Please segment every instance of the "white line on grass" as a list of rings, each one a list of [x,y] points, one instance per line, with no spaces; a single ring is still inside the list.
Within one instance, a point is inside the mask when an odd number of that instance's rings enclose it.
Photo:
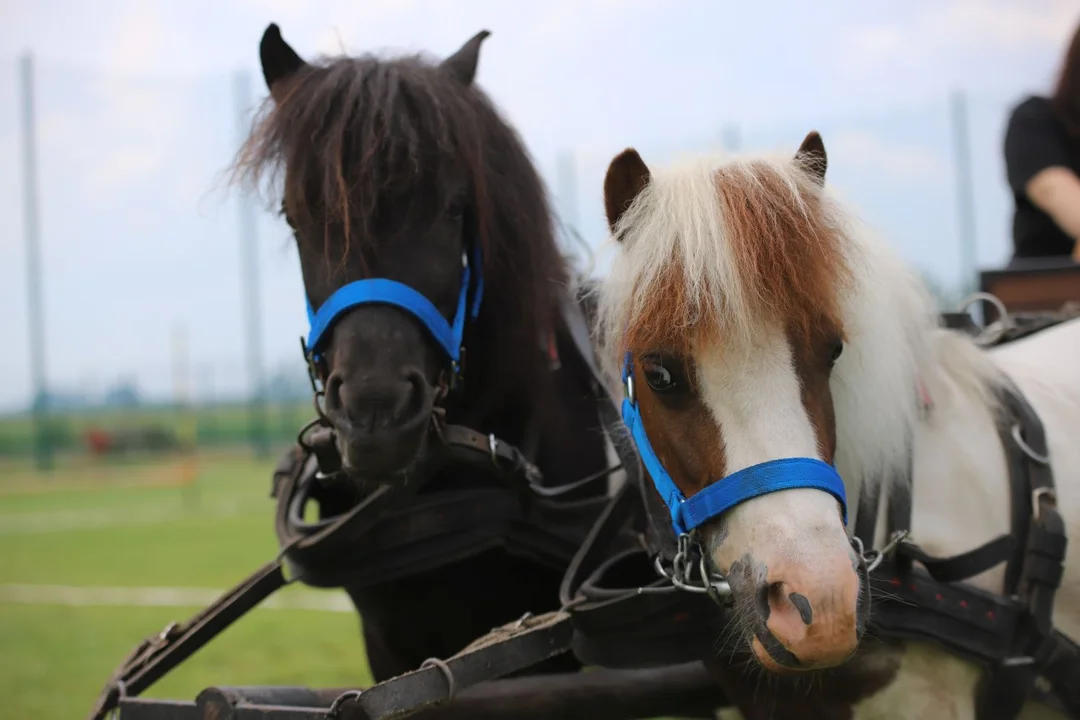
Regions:
[[[245,511],[245,503],[237,498],[218,502],[211,506],[204,505],[195,510],[189,510],[178,503],[174,506],[153,506],[137,508],[68,510],[0,514],[0,535],[19,535],[104,529],[128,525],[147,525],[185,519],[222,519],[234,517]]]
[[[41,605],[138,607],[201,607],[209,604],[218,598],[224,591],[206,588],[157,587],[117,587],[20,584],[0,584],[0,603]],[[356,612],[346,595],[339,591],[291,590],[271,597],[261,603],[259,608],[345,612]]]

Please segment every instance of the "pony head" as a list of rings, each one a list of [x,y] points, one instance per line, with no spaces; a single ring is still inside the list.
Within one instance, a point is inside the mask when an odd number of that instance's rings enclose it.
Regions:
[[[839,214],[824,193],[826,154],[820,135],[811,132],[793,157],[741,159],[718,164],[702,161],[653,173],[633,148],[620,153],[610,164],[604,183],[605,212],[620,251],[600,292],[599,332],[609,370],[622,365],[634,376],[634,393],[641,424],[658,460],[685,499],[746,469],[797,457],[824,467],[836,464],[837,432],[832,386],[838,365],[844,363],[846,306],[854,274],[852,246]],[[729,580],[745,640],[761,665],[776,672],[820,669],[842,663],[855,652],[868,619],[869,595],[864,561],[853,549],[845,527],[845,509],[835,493],[803,487],[768,492],[746,499],[695,529],[708,561]]]
[[[481,395],[497,401],[511,388],[532,387],[531,376],[543,370],[535,345],[553,315],[552,288],[566,283],[564,263],[555,246],[544,188],[521,141],[474,82],[481,45],[490,33],[481,31],[445,60],[415,55],[382,60],[372,55],[329,57],[309,64],[284,41],[277,25],[269,25],[259,46],[262,69],[270,94],[261,118],[238,157],[237,170],[257,183],[266,174],[281,178],[281,211],[294,231],[312,324],[308,344],[313,370],[325,388],[325,414],[332,425],[346,471],[357,480],[404,478],[423,460],[432,441],[432,411],[441,404],[449,421],[473,410],[468,404]]]

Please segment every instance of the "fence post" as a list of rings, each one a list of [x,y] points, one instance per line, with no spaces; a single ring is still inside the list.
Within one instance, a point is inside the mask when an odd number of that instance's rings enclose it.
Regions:
[[[252,446],[257,457],[267,457],[269,452],[266,399],[266,386],[263,368],[261,326],[261,311],[256,219],[255,210],[250,193],[241,190],[239,201],[239,229],[240,233],[242,286],[244,291],[244,318],[249,387],[249,429]],[[252,107],[250,75],[244,70],[235,74],[234,85],[238,147],[246,140],[250,127],[250,112]]]
[[[40,243],[40,211],[39,206],[33,57],[28,51],[20,59],[20,82],[22,113],[24,225],[27,262],[28,322],[32,392],[31,407],[34,431],[34,454],[38,470],[50,470],[53,465],[53,450],[48,413],[49,401],[45,365],[46,359]]]
[[[964,297],[976,288],[977,282],[977,241],[975,223],[975,214],[968,114],[968,103],[966,93],[958,89],[952,92],[950,99],[950,113],[954,159],[961,273],[960,290]]]
[[[578,206],[576,161],[574,152],[570,150],[559,155],[557,166],[557,176],[559,203],[561,207],[560,214],[565,224],[578,231]]]
[[[736,123],[726,123],[722,129],[722,141],[723,149],[729,153],[734,153],[740,151],[742,147],[740,126]]]

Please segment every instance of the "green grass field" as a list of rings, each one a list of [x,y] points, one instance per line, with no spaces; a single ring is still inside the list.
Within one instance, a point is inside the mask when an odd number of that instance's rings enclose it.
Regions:
[[[151,606],[147,601],[157,587],[159,596],[229,588],[277,553],[269,494],[272,461],[255,462],[243,454],[200,455],[196,483],[183,486],[180,462],[101,464],[67,458],[51,474],[37,474],[27,460],[0,460],[0,698],[0,719],[83,719],[113,669],[139,641],[174,621],[184,621],[210,601],[203,597],[185,606]],[[283,589],[265,604],[333,606],[322,610],[258,607],[152,687],[145,696],[191,700],[207,686],[276,684],[330,687],[365,686],[372,682],[363,650],[359,621],[342,591],[321,591],[297,585]]]
[[[189,607],[140,606],[128,603],[70,605],[86,601],[87,588],[183,588],[226,589],[277,553],[271,520],[272,502],[268,496],[272,462],[255,462],[238,455],[201,456],[197,483],[186,487],[175,484],[181,475],[177,464],[63,467],[45,477],[30,471],[25,463],[0,463],[0,693],[4,718],[83,718],[112,669],[138,641],[174,620],[184,620],[202,607],[200,602]],[[192,699],[202,688],[216,684],[305,684],[319,686],[363,685],[371,682],[355,613],[308,609],[272,609],[259,607],[147,692],[147,696]],[[330,592],[290,586],[279,593],[285,600],[327,596]]]

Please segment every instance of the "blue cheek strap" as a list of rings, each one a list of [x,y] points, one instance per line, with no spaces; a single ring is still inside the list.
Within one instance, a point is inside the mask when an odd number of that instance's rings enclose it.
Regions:
[[[848,521],[845,489],[842,480],[833,466],[815,458],[786,458],[768,461],[746,468],[721,479],[688,498],[684,496],[662,464],[652,447],[644,428],[635,397],[632,359],[627,352],[622,374],[626,394],[622,404],[622,418],[630,431],[643,463],[657,490],[670,512],[673,527],[677,535],[687,534],[702,524],[747,500],[766,494],[783,490],[801,488],[822,490],[832,495],[840,503],[844,525]]]
[[[314,312],[309,300],[307,306],[310,328],[306,344],[309,353],[315,355],[334,321],[348,310],[364,304],[386,304],[405,310],[422,323],[456,367],[460,361],[469,291],[473,287],[471,267],[466,254],[462,255],[463,268],[460,292],[452,322],[447,320],[431,301],[418,291],[400,282],[382,278],[365,279],[349,283],[337,290]],[[476,267],[476,278],[472,304],[468,316],[474,320],[478,315],[483,294],[483,280],[478,243],[474,251],[474,263]]]

